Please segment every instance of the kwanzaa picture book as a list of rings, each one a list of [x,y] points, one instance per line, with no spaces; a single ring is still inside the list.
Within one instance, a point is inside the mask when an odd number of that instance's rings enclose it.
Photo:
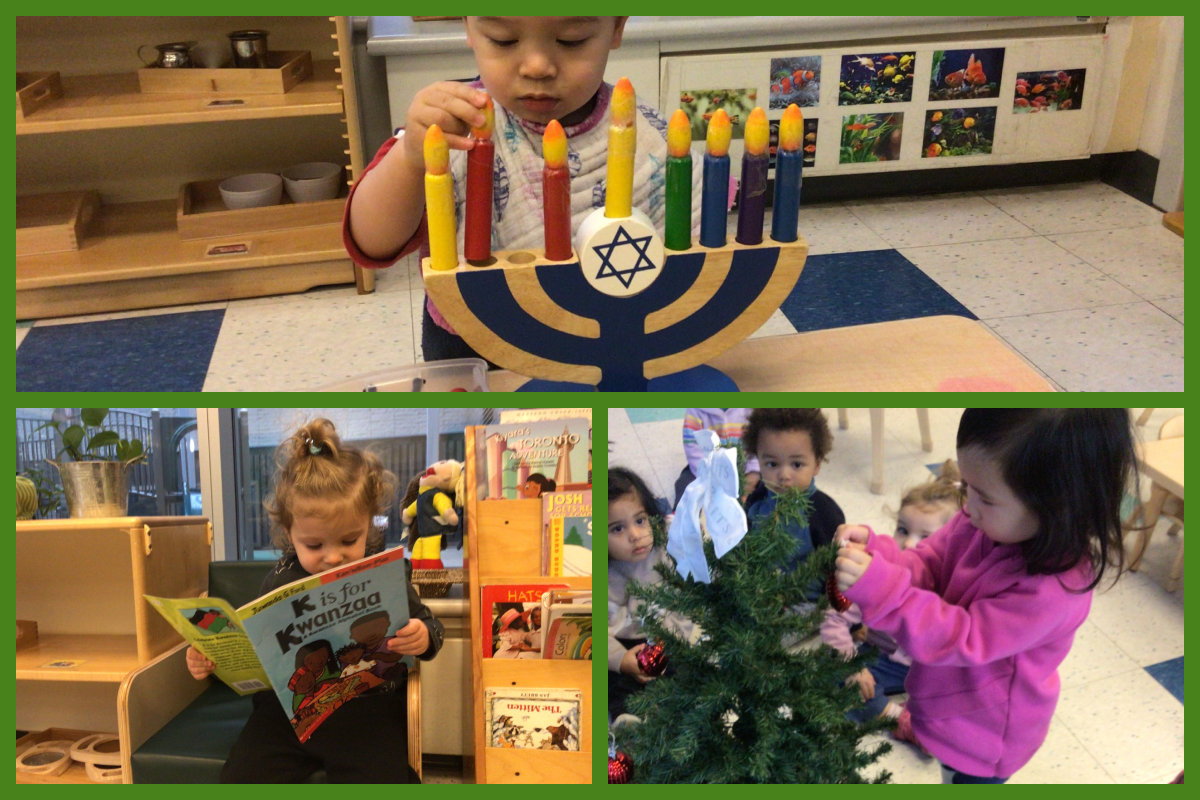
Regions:
[[[242,695],[272,688],[291,717],[291,725],[302,743],[340,706],[367,692],[389,690],[396,680],[404,680],[413,658],[389,652],[386,642],[408,622],[409,614],[404,551],[401,547],[285,585],[236,610],[220,598],[169,599],[144,596],[192,646],[215,664],[214,675]]]

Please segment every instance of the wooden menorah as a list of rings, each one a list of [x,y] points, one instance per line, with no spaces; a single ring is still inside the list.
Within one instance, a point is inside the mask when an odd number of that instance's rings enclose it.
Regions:
[[[736,389],[716,370],[696,369],[751,335],[768,320],[796,285],[809,250],[803,237],[794,242],[742,245],[732,241],[722,248],[692,247],[685,251],[666,251],[662,265],[645,266],[639,259],[586,275],[578,257],[565,261],[547,261],[542,251],[528,250],[496,253],[489,266],[473,266],[462,261],[454,270],[433,271],[427,258],[423,263],[425,286],[436,307],[470,346],[494,364],[551,384],[532,382],[524,390],[576,387],[609,391]],[[615,295],[601,290],[605,283],[631,281],[641,273],[657,273],[649,284],[635,294]]]

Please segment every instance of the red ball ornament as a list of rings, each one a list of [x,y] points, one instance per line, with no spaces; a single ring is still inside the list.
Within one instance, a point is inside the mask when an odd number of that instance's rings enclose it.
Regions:
[[[653,642],[649,642],[636,654],[636,661],[642,673],[650,677],[657,677],[662,675],[668,665],[668,658],[661,645]]]
[[[831,574],[828,579],[826,585],[826,593],[832,607],[839,612],[844,612],[848,610],[852,604],[841,592],[838,588],[835,574]]]
[[[615,756],[610,756],[608,760],[608,784],[626,784],[633,778],[633,761],[626,753],[617,751]]]

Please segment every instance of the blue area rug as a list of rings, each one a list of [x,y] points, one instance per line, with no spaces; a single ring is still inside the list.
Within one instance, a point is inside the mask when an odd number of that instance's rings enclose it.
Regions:
[[[883,322],[943,315],[956,315],[975,320],[976,316],[924,273],[894,249],[862,252],[810,256],[794,289],[782,306],[782,311],[798,332],[804,332]]]
[[[1145,668],[1148,673],[1175,697],[1180,703],[1184,703],[1184,657],[1180,657],[1160,663]]]
[[[32,327],[16,353],[16,391],[201,391],[224,316],[224,310],[214,310],[45,327]]]

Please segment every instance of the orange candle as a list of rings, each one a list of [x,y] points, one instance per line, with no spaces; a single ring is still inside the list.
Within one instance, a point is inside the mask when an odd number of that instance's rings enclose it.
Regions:
[[[613,90],[611,102],[611,119],[608,150],[605,217],[620,218],[629,217],[632,212],[633,179],[636,148],[636,97],[630,81],[622,77]]]

